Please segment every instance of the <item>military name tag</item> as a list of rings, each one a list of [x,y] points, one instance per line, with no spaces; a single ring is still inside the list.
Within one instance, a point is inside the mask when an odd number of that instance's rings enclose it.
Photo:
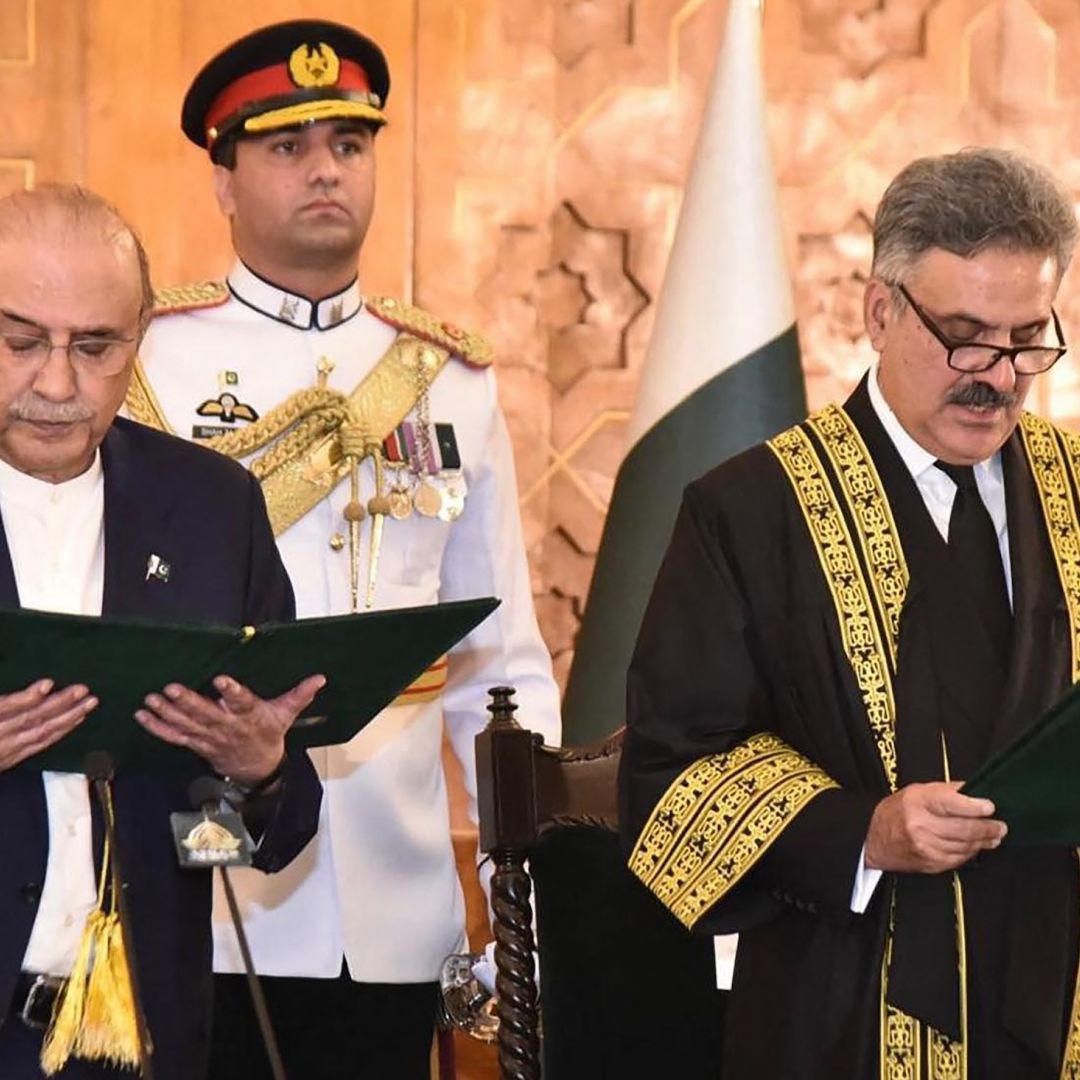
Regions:
[[[253,854],[252,845],[240,815],[234,812],[220,812],[192,811],[171,813],[170,820],[179,863],[182,868],[195,869],[251,865]]]
[[[195,424],[192,428],[192,438],[198,440],[210,439],[220,435],[230,433],[233,429],[228,428],[221,426]]]

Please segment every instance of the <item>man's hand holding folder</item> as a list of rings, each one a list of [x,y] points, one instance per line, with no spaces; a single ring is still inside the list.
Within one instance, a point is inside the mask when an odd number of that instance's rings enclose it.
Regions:
[[[146,708],[137,710],[134,715],[144,729],[166,742],[191,750],[207,761],[217,773],[245,785],[261,784],[278,770],[285,755],[285,736],[298,717],[311,703],[326,683],[325,676],[318,674],[306,678],[285,693],[266,701],[230,677],[221,674],[212,683],[221,696],[215,700],[175,683],[168,684],[161,694],[150,694],[145,698]]]
[[[21,690],[0,696],[0,771],[11,768],[47,749],[68,734],[97,706],[98,701],[85,685],[73,685],[55,691],[52,679],[44,678]]]

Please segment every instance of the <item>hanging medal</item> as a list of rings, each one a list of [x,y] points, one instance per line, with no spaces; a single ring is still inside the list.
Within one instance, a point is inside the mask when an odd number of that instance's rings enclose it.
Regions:
[[[432,482],[430,478],[433,471],[433,460],[429,435],[422,417],[415,422],[409,421],[403,422],[400,428],[405,440],[406,452],[416,480],[412,493],[412,505],[418,513],[426,517],[435,517],[440,511],[442,504],[441,492]],[[426,411],[426,397],[420,401],[421,411]]]
[[[441,493],[442,504],[438,513],[439,519],[451,523],[461,516],[465,506],[465,484],[461,466],[461,460],[453,425],[449,423],[434,423],[430,429],[430,440],[438,459],[438,471],[444,485]]]
[[[391,517],[398,521],[404,521],[411,516],[413,508],[412,496],[408,487],[404,485],[398,476],[389,490],[388,497]]]
[[[465,503],[464,492],[452,483],[442,492],[442,504],[438,516],[441,520],[452,523],[458,519],[464,511]]]
[[[411,516],[413,509],[411,487],[408,478],[409,460],[405,449],[403,433],[400,426],[384,440],[383,451],[385,462],[394,475],[387,495],[390,517],[401,522]]]
[[[413,504],[418,513],[426,517],[435,517],[439,515],[443,504],[442,493],[429,480],[422,480],[417,486],[413,493]]]

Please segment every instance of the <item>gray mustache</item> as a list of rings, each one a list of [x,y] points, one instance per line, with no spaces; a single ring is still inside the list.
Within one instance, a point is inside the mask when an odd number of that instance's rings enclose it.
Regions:
[[[74,423],[87,421],[93,418],[94,412],[87,406],[77,402],[69,402],[57,403],[48,401],[36,396],[29,396],[15,400],[9,407],[8,414],[13,419],[29,422],[44,423]]]
[[[1018,396],[1015,392],[999,391],[985,383],[976,381],[955,388],[950,392],[947,399],[949,403],[964,406],[987,407],[1011,407],[1017,402]]]

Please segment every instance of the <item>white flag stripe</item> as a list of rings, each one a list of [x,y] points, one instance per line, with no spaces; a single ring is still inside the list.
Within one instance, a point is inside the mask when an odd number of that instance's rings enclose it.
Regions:
[[[715,68],[657,311],[657,318],[642,369],[635,406],[627,431],[629,449],[660,419],[713,376],[760,348],[795,323],[766,124],[765,96],[761,70],[761,16],[750,0],[731,0],[725,37]]]

